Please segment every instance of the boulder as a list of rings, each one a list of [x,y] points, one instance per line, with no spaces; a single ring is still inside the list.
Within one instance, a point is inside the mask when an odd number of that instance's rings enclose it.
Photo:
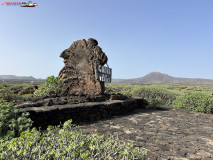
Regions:
[[[64,58],[64,61],[65,65],[61,70],[59,74],[59,79],[66,84],[66,93],[69,95],[99,95],[104,94],[105,89],[104,84],[104,82],[99,81],[97,77],[97,65],[101,65],[102,66],[107,63],[108,58],[102,50],[98,45],[98,41],[92,38],[91,38],[87,40],[84,40],[86,39],[76,41],[72,43],[72,44],[69,48],[64,50],[61,54],[60,57]]]

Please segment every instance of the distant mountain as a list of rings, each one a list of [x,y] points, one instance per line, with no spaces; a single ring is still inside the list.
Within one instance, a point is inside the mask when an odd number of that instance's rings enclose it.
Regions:
[[[3,83],[17,84],[30,83],[40,84],[45,82],[47,80],[45,79],[40,79],[42,78],[37,79],[31,76],[23,76],[7,75],[0,75],[0,84]]]
[[[9,80],[35,80],[37,79],[31,76],[27,76],[29,77],[25,76],[21,76],[9,75],[0,75],[0,79]]]
[[[185,78],[173,77],[167,74],[165,74],[158,72],[152,72],[143,77],[131,79],[112,79],[112,82],[115,83],[198,83],[196,84],[205,83],[213,83],[213,80],[208,79],[192,78]]]

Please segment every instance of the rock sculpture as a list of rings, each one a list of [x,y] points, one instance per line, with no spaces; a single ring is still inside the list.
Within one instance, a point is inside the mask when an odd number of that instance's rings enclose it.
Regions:
[[[107,63],[108,59],[104,52],[102,50],[98,45],[98,41],[92,38],[91,38],[86,41],[85,39],[73,42],[70,48],[66,49],[61,53],[60,57],[64,58],[64,61],[65,65],[62,69],[59,74],[59,79],[66,84],[67,88],[66,90],[68,95],[98,95],[103,94],[105,90],[104,83],[104,82],[99,81],[97,77],[97,65],[101,65],[102,66]]]

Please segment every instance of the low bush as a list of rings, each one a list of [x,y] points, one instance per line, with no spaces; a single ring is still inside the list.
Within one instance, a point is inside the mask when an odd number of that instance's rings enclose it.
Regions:
[[[169,89],[163,89],[165,88],[160,86],[162,85],[157,86],[156,84],[149,85],[127,84],[122,84],[116,83],[118,84],[111,84],[106,85],[107,88],[118,91],[120,93],[129,96],[137,97],[141,97],[147,100],[149,104],[148,107],[155,108],[159,108],[163,105],[168,104],[172,104],[172,103],[180,93],[176,93],[178,92],[167,90]]]
[[[19,109],[16,108],[13,104],[0,99],[0,139],[3,140],[7,140],[20,135],[21,132],[28,129],[32,126],[32,122],[31,119],[27,118],[29,114],[30,113],[23,113],[21,114]]]
[[[182,108],[188,110],[192,110],[205,113],[213,113],[213,96],[210,94],[204,92],[192,91],[190,92],[186,92],[186,93],[181,95],[177,97],[175,101],[173,101],[172,105],[177,108]]]
[[[165,100],[163,100],[160,98],[153,98],[149,99],[145,98],[146,99],[148,103],[148,107],[151,108],[157,109],[162,107],[162,106],[166,104]]]
[[[175,101],[177,94],[168,90],[160,88],[149,86],[139,86],[137,87],[136,87],[132,89],[131,88],[130,94],[131,92],[132,96],[136,96],[141,97],[147,99],[151,101],[157,101],[161,100],[160,101],[165,103],[166,104],[171,104],[174,99]]]
[[[61,159],[81,159],[85,160],[106,159],[146,159],[147,153],[140,148],[134,147],[132,143],[127,143],[123,142],[112,136],[108,135],[101,135],[101,136],[96,133],[91,133],[90,135],[86,135],[77,127],[72,125],[70,120],[65,122],[62,128],[49,126],[46,133],[42,133],[34,129],[27,131],[23,132],[19,138],[15,138],[9,141],[0,144],[0,159],[4,160],[9,159]]]
[[[47,95],[51,92],[53,92],[55,94],[62,94],[64,91],[65,86],[64,85],[62,82],[60,82],[58,77],[51,76],[49,77],[48,77],[45,83],[40,85],[38,89],[34,92],[34,96],[42,96]]]
[[[4,101],[5,100],[9,102],[15,99],[18,99],[22,97],[21,95],[15,94],[14,93],[10,88],[6,88],[6,87],[0,90],[0,99],[1,97]]]

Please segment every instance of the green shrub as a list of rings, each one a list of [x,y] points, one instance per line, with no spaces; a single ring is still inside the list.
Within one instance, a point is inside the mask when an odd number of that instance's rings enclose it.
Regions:
[[[82,130],[77,127],[72,125],[70,120],[64,123],[63,128],[49,126],[46,132],[42,133],[34,129],[27,131],[23,132],[19,138],[15,138],[9,141],[0,144],[0,159],[4,160],[7,159],[70,159],[81,159],[85,160],[106,159],[146,159],[146,152],[139,148],[133,146],[133,144],[127,143],[120,141],[116,138],[110,135],[101,135],[101,136],[96,133],[91,133],[88,135],[83,134]]]
[[[204,92],[192,91],[190,92],[186,92],[186,93],[179,96],[177,98],[175,101],[173,101],[172,105],[177,108],[182,108],[188,110],[192,110],[205,113],[213,113],[213,96],[210,94]]]
[[[32,95],[34,94],[23,94],[25,95],[20,95],[22,99],[26,99],[34,96]]]
[[[117,91],[122,94],[129,96],[137,97],[141,97],[147,100],[149,104],[148,107],[155,108],[160,108],[162,105],[167,104],[172,104],[172,103],[180,93],[174,92],[176,91],[171,91],[167,89],[164,89],[167,87],[162,86],[164,87],[160,86],[163,84],[147,84],[143,85],[133,84],[121,84],[117,83],[115,84],[109,84],[105,86],[108,88]]]
[[[144,98],[148,101],[149,106],[148,104],[148,107],[156,109],[157,108],[159,108],[166,104],[166,101],[161,99],[162,98],[154,98],[148,99]]]
[[[134,96],[140,96],[138,97],[146,98],[146,99],[154,101],[155,100],[155,98],[158,102],[160,98],[161,100],[161,101],[167,104],[171,104],[174,99],[175,101],[177,94],[168,90],[160,88],[149,86],[139,86],[134,88],[133,88],[130,93]],[[154,100],[152,100],[153,98]]]
[[[4,100],[8,101],[8,102],[13,100],[16,99],[21,98],[21,95],[15,94],[13,92],[10,88],[6,88],[6,87],[0,90],[0,98],[2,98]]]
[[[34,96],[41,96],[48,95],[50,91],[56,94],[62,94],[64,91],[65,86],[64,85],[62,82],[60,82],[58,77],[57,77],[52,76],[48,77],[45,83],[40,85],[38,89],[34,92]]]
[[[1,99],[0,100],[0,139],[5,139],[5,140],[9,139],[13,137],[19,136],[21,132],[27,129],[28,129],[32,126],[32,122],[31,119],[27,118],[29,114],[30,113],[22,113],[20,116],[20,111],[11,103],[5,101]]]

